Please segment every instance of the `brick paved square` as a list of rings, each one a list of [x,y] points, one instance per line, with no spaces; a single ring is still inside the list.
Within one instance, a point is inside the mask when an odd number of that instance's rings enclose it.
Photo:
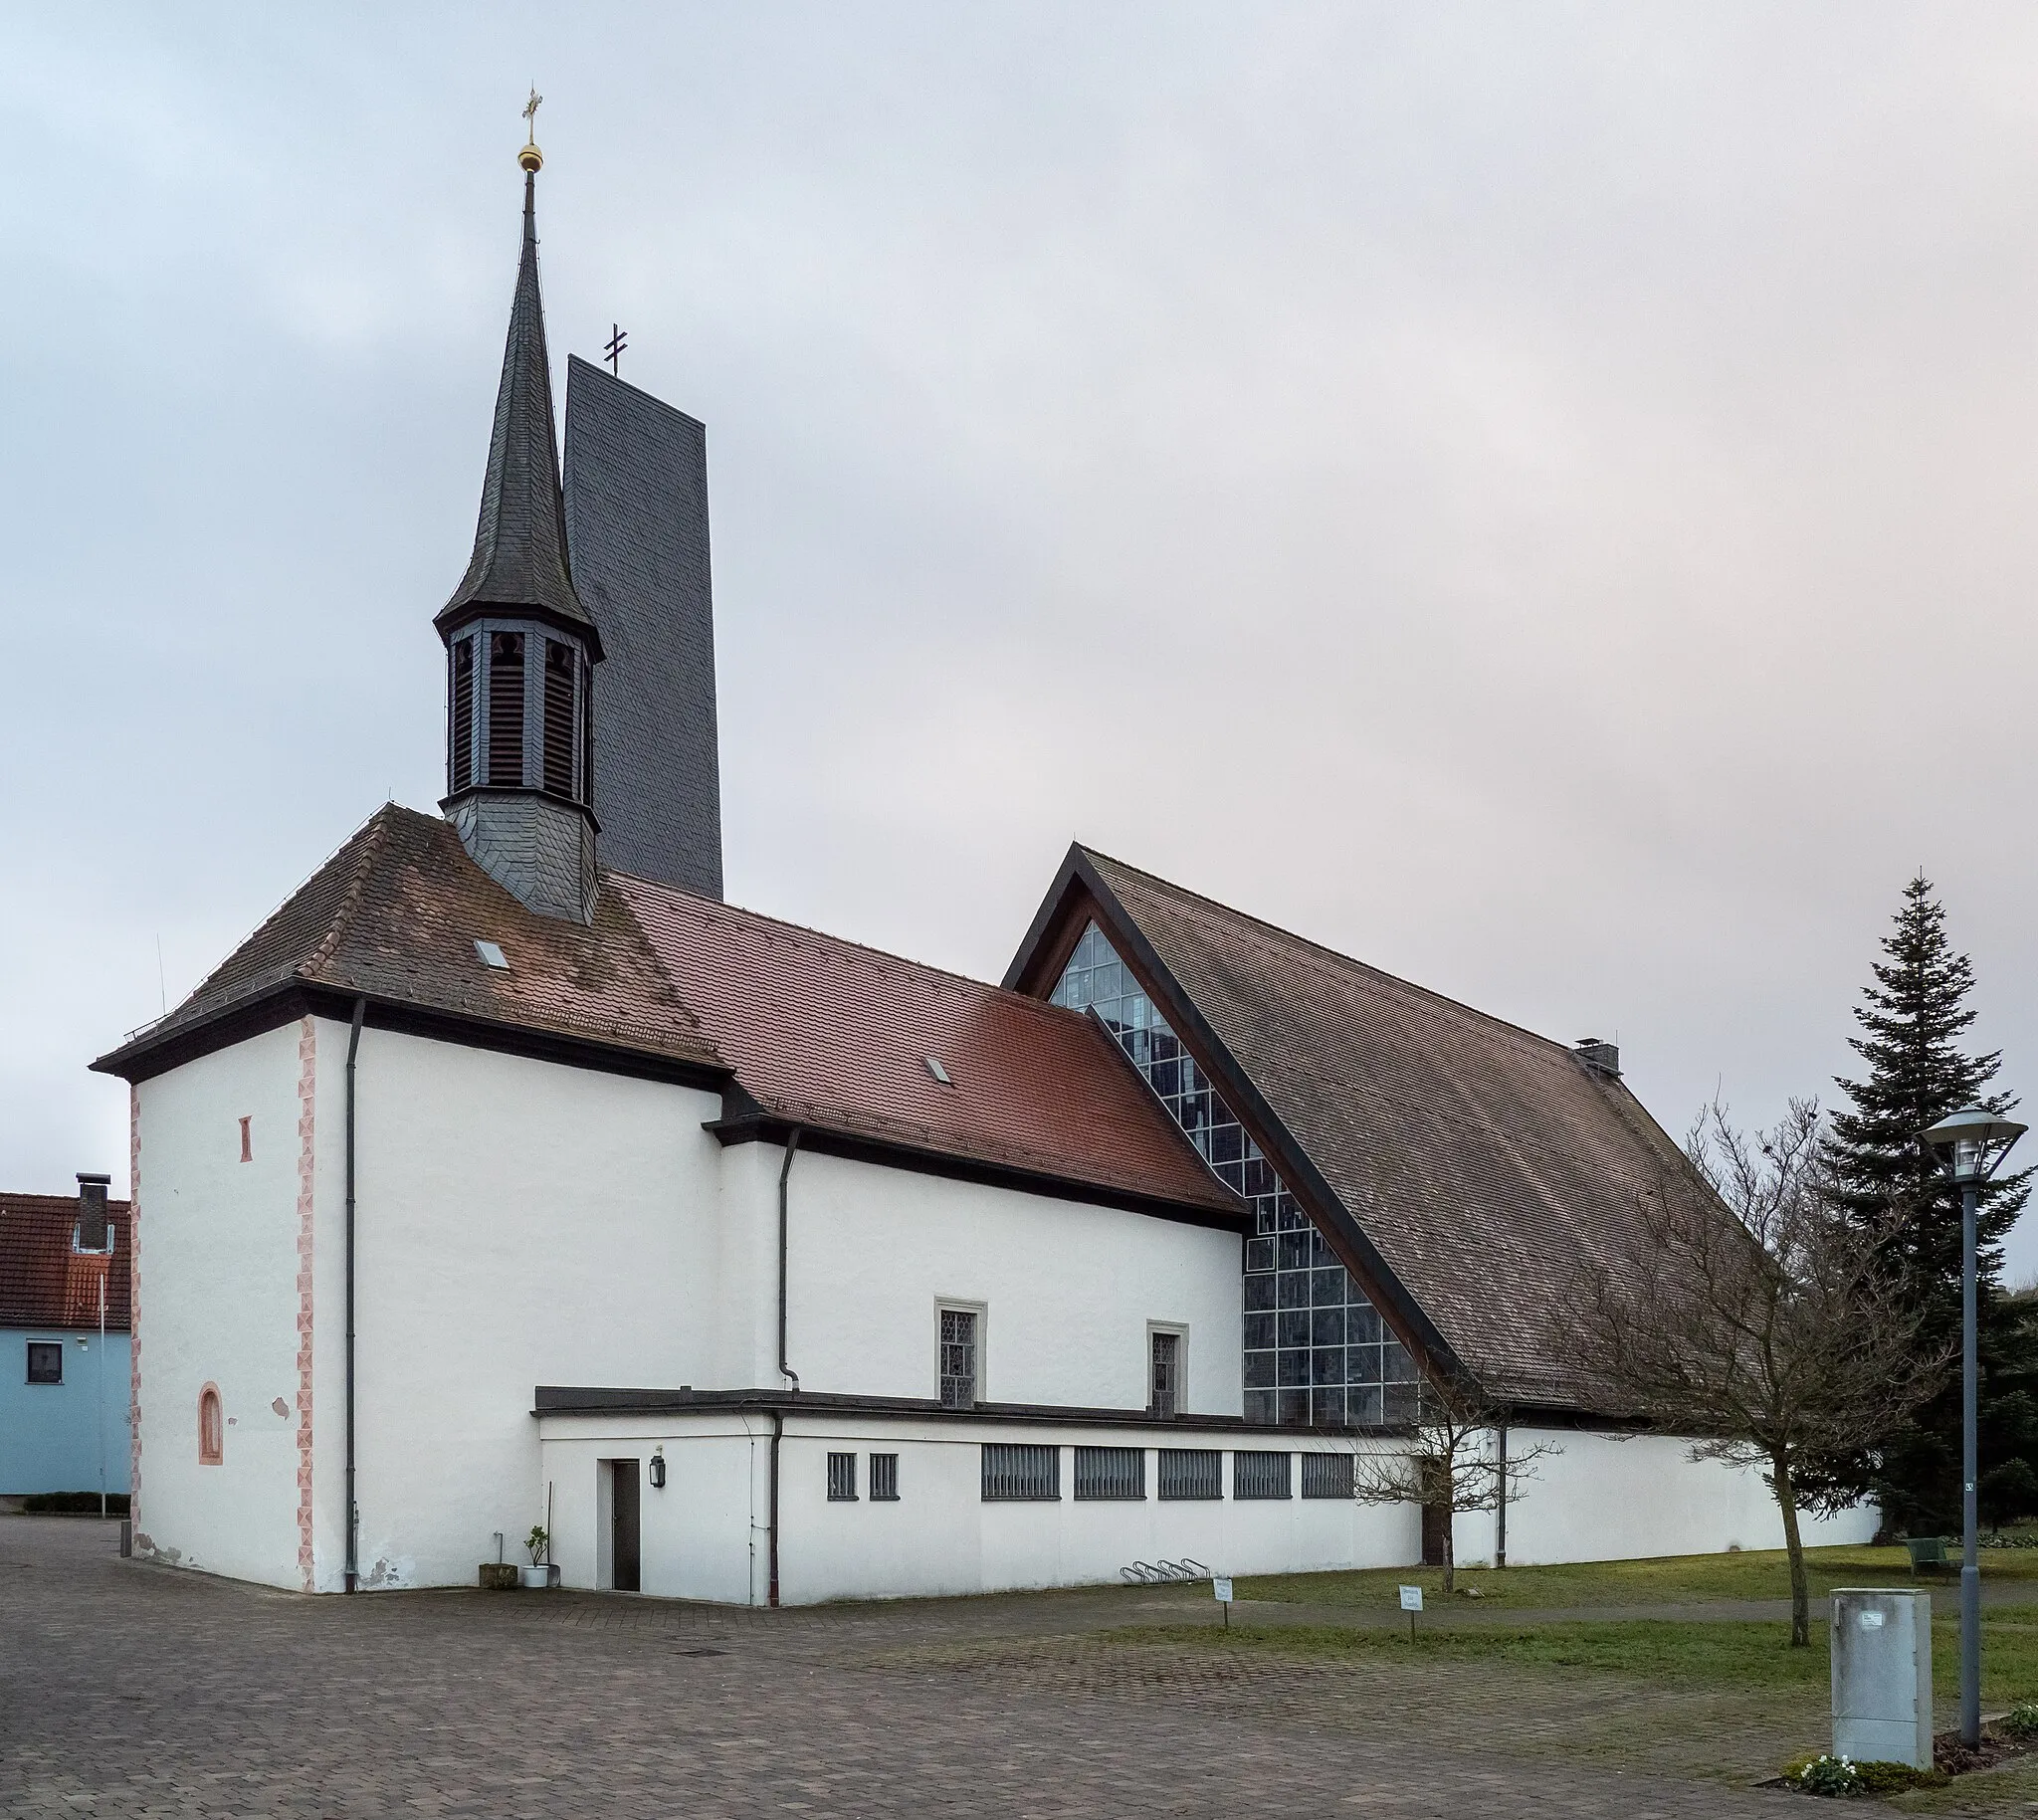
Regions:
[[[1098,1627],[1181,1616],[1186,1595],[1131,1590],[764,1613],[672,1604],[619,1595],[427,1593],[308,1599],[118,1560],[112,1527],[89,1521],[0,1519],[0,1814],[42,1816],[690,1815],[1213,1816],[1306,1811],[1395,1816],[1662,1817],[1774,1813],[1775,1796],[1622,1771],[1593,1761],[1554,1762],[1526,1735],[1437,1722],[1452,1690],[1375,1678],[1357,1702],[1332,1683],[1289,1672],[1197,1688],[1163,1661],[1142,1677],[1111,1668],[1123,1649],[1085,1643]]]

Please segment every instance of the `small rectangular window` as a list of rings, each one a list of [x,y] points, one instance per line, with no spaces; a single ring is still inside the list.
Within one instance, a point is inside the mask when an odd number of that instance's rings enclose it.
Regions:
[[[981,1495],[984,1502],[1031,1501],[1059,1500],[1059,1447],[1053,1446],[1001,1444],[983,1444],[981,1451]]]
[[[1233,1456],[1233,1498],[1237,1500],[1286,1500],[1291,1498],[1291,1456],[1288,1452],[1236,1451]]]
[[[1160,1449],[1157,1460],[1157,1496],[1164,1501],[1217,1500],[1222,1499],[1222,1453],[1217,1450]]]
[[[830,1502],[852,1502],[857,1500],[857,1455],[847,1452],[830,1452],[827,1457],[827,1497]]]
[[[1149,1406],[1151,1414],[1160,1419],[1172,1419],[1177,1413],[1180,1378],[1181,1335],[1177,1332],[1154,1330],[1150,1335]]]
[[[1353,1496],[1353,1457],[1348,1454],[1305,1453],[1302,1458],[1301,1492],[1303,1499],[1322,1499],[1350,1500]]]
[[[27,1382],[31,1384],[45,1384],[56,1385],[63,1383],[63,1347],[61,1342],[46,1342],[28,1341],[27,1346]]]
[[[899,1456],[895,1453],[873,1453],[870,1457],[870,1499],[874,1502],[895,1502],[899,1500],[898,1481]]]
[[[1145,1497],[1144,1468],[1144,1449],[1135,1447],[1079,1447],[1074,1450],[1074,1496],[1078,1501],[1140,1500]]]
[[[978,1316],[974,1311],[944,1309],[939,1312],[939,1399],[942,1407],[967,1409],[974,1406],[978,1398]]]

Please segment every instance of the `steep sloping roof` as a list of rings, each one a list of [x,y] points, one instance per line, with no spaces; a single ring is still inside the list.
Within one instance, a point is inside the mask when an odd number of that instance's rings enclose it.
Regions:
[[[136,1059],[283,987],[298,985],[638,1053],[650,1058],[719,1069],[721,1060],[683,1004],[625,906],[613,894],[599,893],[591,925],[533,914],[472,860],[448,822],[388,803],[373,816],[174,1011],[96,1066],[120,1074]],[[479,938],[497,942],[510,964],[507,970],[487,966],[474,945]]]
[[[480,1042],[510,1031],[561,1038],[625,1059],[657,1059],[734,1082],[737,1107],[755,1116],[1082,1188],[1135,1204],[1149,1200],[1227,1223],[1242,1216],[1241,1203],[1212,1176],[1113,1043],[1091,1020],[1025,997],[642,879],[603,873],[591,926],[533,914],[483,872],[445,821],[387,804],[168,1017],[94,1066],[110,1073],[143,1076],[207,1044],[228,1040],[237,1017],[278,994],[315,989],[331,1002],[367,997],[372,1022],[438,1021]],[[492,969],[476,951],[477,938],[499,943],[510,965]],[[944,1086],[925,1065],[931,1055],[951,1077]]]
[[[667,887],[613,874],[606,881],[628,903],[677,988],[752,1099],[782,1119],[1227,1213],[1239,1212],[1239,1202],[1211,1175],[1106,1033],[1092,1020],[1003,989]],[[930,1057],[947,1073],[946,1085],[926,1066]]]
[[[112,1254],[77,1253],[72,1246],[80,1209],[77,1196],[0,1193],[0,1325],[33,1328],[93,1328],[99,1324],[101,1285],[105,1285],[105,1323],[108,1329],[126,1330],[129,1326],[130,1257],[129,1203],[108,1200],[115,1244]]]
[[[434,622],[444,634],[485,607],[523,607],[546,612],[579,628],[592,638],[594,626],[571,581],[547,350],[538,278],[533,176],[526,174],[522,248],[497,402],[474,550],[465,576]]]
[[[1576,1293],[1584,1260],[1616,1263],[1639,1243],[1638,1195],[1685,1175],[1682,1154],[1621,1082],[1583,1065],[1571,1050],[1087,849],[1079,851],[1102,909],[1122,921],[1317,1173],[1456,1359],[1493,1395],[1525,1401],[1589,1402],[1592,1390],[1567,1365],[1562,1313]]]

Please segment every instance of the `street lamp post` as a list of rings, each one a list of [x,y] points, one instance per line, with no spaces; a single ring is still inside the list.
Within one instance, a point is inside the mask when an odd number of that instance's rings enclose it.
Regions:
[[[1980,1634],[1977,1516],[1978,1446],[1977,1399],[1976,1216],[1979,1190],[2027,1127],[1974,1106],[1953,1112],[1922,1134],[1923,1141],[1941,1158],[1949,1177],[1960,1187],[1962,1202],[1962,1501],[1963,1546],[1960,1585],[1960,1729],[1963,1742],[1973,1746],[1979,1740]]]

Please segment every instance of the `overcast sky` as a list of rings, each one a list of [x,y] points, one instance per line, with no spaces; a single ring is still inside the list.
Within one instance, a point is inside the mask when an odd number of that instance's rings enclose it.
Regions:
[[[626,325],[625,374],[710,428],[728,894],[738,904],[997,978],[1072,836],[1557,1039],[1618,1035],[1630,1083],[1674,1132],[1717,1088],[1750,1120],[1846,1071],[1852,1007],[1907,878],[1926,867],[1980,974],[1978,1041],[2003,1048],[2009,1085],[2038,1089],[2031,692],[2038,656],[2038,13],[2027,5],[1051,5],[0,8],[0,517],[6,696],[0,714],[0,1186],[59,1191],[84,1167],[125,1172],[125,1089],[83,1066],[187,990],[386,797],[429,809],[443,790],[441,651],[430,624],[469,555],[518,239],[520,102],[541,90],[539,221],[554,373]],[[2038,1215],[2012,1243],[2012,1275],[2038,1273]]]

